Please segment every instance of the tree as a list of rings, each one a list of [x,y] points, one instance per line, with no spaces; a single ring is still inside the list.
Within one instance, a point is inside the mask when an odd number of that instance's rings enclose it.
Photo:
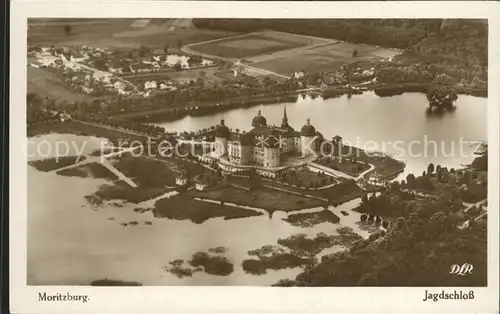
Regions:
[[[433,174],[435,168],[433,163],[431,163],[428,165],[427,172],[430,176],[431,175]]]
[[[437,176],[441,171],[441,166],[439,165],[437,165],[435,171]]]
[[[424,177],[420,186],[426,190],[432,191],[434,190],[434,186],[430,178],[428,177]]]
[[[332,246],[333,237],[325,234],[319,233],[316,238],[309,238],[304,234],[299,234],[283,239],[278,239],[278,244],[289,249],[292,255],[294,255],[300,258],[307,259],[306,270],[311,270],[317,263],[316,255],[325,249]]]
[[[414,175],[410,173],[410,174],[407,175],[406,180],[409,186],[411,187],[413,184],[415,180],[415,176]]]
[[[182,66],[180,62],[176,63],[173,67],[176,71],[180,71],[182,70]]]
[[[68,24],[64,26],[64,30],[66,35],[70,35],[71,33],[72,28],[70,24],[69,26]]]
[[[361,199],[363,204],[369,203],[368,202],[368,195],[366,194],[364,194]]]
[[[355,58],[358,56],[358,50],[356,49],[354,49],[352,53],[352,57]]]
[[[139,49],[139,53],[138,51],[140,57],[145,57],[150,51],[151,50],[147,47],[143,45],[141,45]]]
[[[163,49],[164,53],[167,54],[168,54],[169,48],[170,46],[167,44],[166,43]]]
[[[432,110],[434,108],[439,109],[452,109],[455,101],[459,98],[455,90],[451,88],[443,86],[438,87],[432,87],[427,91],[426,96],[427,100],[429,101],[429,105]]]

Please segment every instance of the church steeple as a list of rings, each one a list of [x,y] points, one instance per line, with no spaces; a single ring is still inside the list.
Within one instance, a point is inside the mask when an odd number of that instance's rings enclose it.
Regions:
[[[287,115],[286,110],[286,104],[284,107],[284,111],[282,121],[282,128],[285,128],[289,126],[288,123]]]

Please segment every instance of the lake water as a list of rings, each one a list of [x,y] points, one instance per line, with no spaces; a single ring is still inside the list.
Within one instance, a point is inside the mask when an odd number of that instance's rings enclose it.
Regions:
[[[355,95],[350,99],[346,96],[324,100],[320,98],[312,99],[299,97],[297,101],[292,103],[263,105],[259,107],[232,109],[226,112],[198,117],[188,116],[176,121],[156,124],[163,127],[168,131],[194,131],[218,124],[223,117],[226,125],[231,129],[250,130],[252,119],[260,109],[269,124],[280,125],[285,105],[286,107],[289,124],[298,131],[309,117],[312,125],[328,139],[340,134],[345,143],[368,150],[382,151],[408,162],[404,176],[409,173],[421,174],[431,162],[444,166],[457,168],[472,161],[474,149],[469,142],[487,140],[487,99],[464,95],[460,95],[454,112],[447,112],[440,115],[425,113],[428,103],[424,94],[418,93],[411,93],[390,97],[378,97],[372,91],[359,95]],[[464,144],[460,144],[462,138]]]
[[[294,278],[301,270],[297,268],[288,270],[270,271],[264,276],[247,275],[241,267],[241,262],[249,257],[246,252],[270,244],[275,244],[278,239],[302,232],[312,236],[320,232],[335,234],[338,227],[349,226],[366,238],[369,234],[358,227],[359,214],[350,211],[360,203],[359,198],[332,209],[341,219],[340,224],[323,223],[310,228],[295,227],[283,221],[287,214],[277,211],[271,218],[263,216],[232,220],[211,219],[201,224],[195,224],[189,221],[178,221],[154,218],[151,212],[139,213],[133,211],[135,207],[150,206],[152,202],[142,204],[118,206],[109,204],[94,209],[85,201],[84,196],[91,194],[107,181],[90,178],[83,179],[60,176],[54,173],[45,173],[28,166],[28,284],[55,285],[67,285],[88,284],[94,280],[107,278],[112,279],[138,281],[145,285],[270,285],[283,278]],[[290,124],[298,130],[307,117],[327,138],[339,134],[347,141],[355,141],[358,136],[360,145],[370,140],[378,141],[403,139],[407,141],[419,139],[425,135],[434,140],[455,141],[462,137],[471,140],[486,140],[486,100],[474,97],[460,96],[457,110],[442,117],[429,117],[425,115],[425,96],[418,94],[409,94],[388,98],[381,98],[369,93],[347,99],[313,100],[308,98],[287,104],[287,112]],[[204,251],[217,246],[228,247],[228,252],[224,255],[234,263],[234,272],[228,276],[214,276],[202,273],[180,279],[162,269],[170,260],[179,259],[188,260],[195,252]],[[169,130],[193,130],[214,125],[223,115],[230,128],[250,129],[250,122],[258,108],[232,110],[225,113],[202,117],[187,117],[178,121],[162,124]],[[430,161],[453,168],[467,162],[472,158],[448,158],[439,157],[407,158],[408,168],[421,173]],[[269,123],[280,124],[283,105],[268,105],[261,108]],[[100,146],[100,139],[67,135],[68,140],[94,143],[89,151]],[[34,138],[35,142],[44,140],[55,141],[67,136],[46,135]],[[121,227],[122,222],[138,221],[138,226]],[[323,252],[331,253],[341,248],[336,247]],[[342,216],[341,210],[349,211],[349,216]],[[152,226],[144,225],[145,221],[152,221]],[[322,210],[318,208],[304,211]]]

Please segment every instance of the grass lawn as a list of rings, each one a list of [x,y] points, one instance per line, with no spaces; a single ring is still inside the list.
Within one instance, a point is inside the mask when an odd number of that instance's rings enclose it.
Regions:
[[[331,187],[321,190],[307,192],[315,195],[325,198],[329,199],[331,204],[340,204],[362,196],[365,194],[361,188],[357,186],[355,182],[351,180],[342,182]]]
[[[211,218],[223,217],[225,219],[233,219],[257,216],[261,216],[262,214],[256,211],[235,207],[211,203],[195,200],[191,195],[180,194],[158,200],[153,211],[154,216],[160,218],[167,218],[177,220],[189,220],[195,223],[201,223]]]
[[[284,177],[284,182],[304,187],[320,187],[335,183],[336,182],[333,177],[326,175],[318,173],[305,169],[288,175]]]
[[[121,49],[134,49],[144,45],[154,48],[162,48],[166,45],[177,46],[180,40],[184,44],[231,36],[234,32],[203,29],[198,29],[185,23],[180,27],[176,27],[176,19],[152,19],[146,27],[140,28],[131,27],[136,18],[117,18],[115,19],[43,19],[29,19],[28,45],[61,45],[65,46],[80,45],[89,45],[100,48]],[[65,25],[71,25],[71,33],[67,36],[64,29]]]
[[[337,170],[348,175],[355,177],[362,173],[363,172],[369,169],[370,167],[369,165],[365,163],[355,162],[351,160],[347,159],[344,158],[341,163],[337,160],[328,160],[324,163],[322,163],[322,165],[332,169]]]
[[[44,159],[42,160],[37,160],[28,162],[29,165],[35,167],[37,170],[46,172],[61,168],[67,166],[74,164],[81,161],[85,160],[85,156],[60,156],[62,157]]]
[[[74,134],[84,136],[93,136],[102,138],[106,138],[114,142],[121,140],[129,139],[131,141],[144,139],[146,136],[134,135],[94,125],[83,123],[76,121],[68,121],[70,122],[48,124],[38,125],[28,128],[27,133],[29,137],[45,134],[53,133],[66,134]]]
[[[27,69],[27,93],[35,93],[43,98],[47,97],[63,101],[72,102],[93,99],[90,95],[78,92],[71,89],[54,73],[46,69],[29,67]]]
[[[122,200],[136,204],[159,196],[166,193],[166,189],[161,187],[140,187],[134,188],[125,183],[121,181],[117,181],[116,184],[110,185],[105,185],[100,187],[100,189],[91,196],[101,200]]]
[[[373,154],[368,154],[364,151],[356,147],[344,146],[343,151],[344,156],[350,154],[350,156],[355,157],[358,161],[367,162],[375,166],[374,171],[380,175],[384,177],[393,175],[403,170],[404,170],[405,164],[404,162],[395,159],[389,156],[381,156]],[[370,175],[372,173],[368,173],[366,176]]]
[[[139,185],[142,187],[157,187],[159,188],[167,186],[175,186],[175,181],[177,173],[170,168],[168,164],[163,162],[129,155],[122,156],[124,157],[119,158],[117,162],[113,163],[116,168]]]
[[[312,213],[307,213],[293,214],[289,215],[287,219],[283,219],[292,225],[307,228],[322,223],[339,223],[340,219],[337,215],[332,212],[328,210],[321,210],[323,211]]]
[[[262,188],[262,187],[252,191],[248,191],[232,187],[227,187],[220,189],[211,191],[195,192],[191,192],[194,196],[202,198],[215,200],[247,206],[265,209],[271,213],[275,211],[290,211],[319,206],[324,205],[322,201],[308,198],[267,188]]]
[[[227,38],[207,43],[202,43],[191,46],[192,49],[199,52],[222,57],[237,58],[251,57],[256,55],[273,53],[279,51],[291,49],[304,46],[303,41],[297,40],[296,41],[295,36],[276,38],[278,37],[272,38],[263,34],[250,34],[246,36],[234,38]]]
[[[269,70],[283,74],[287,74],[291,72],[300,71],[304,70],[309,73],[331,71],[336,69],[344,65],[362,60],[372,60],[380,56],[385,56],[389,54],[383,52],[380,48],[368,45],[343,43],[337,43],[321,45],[313,48],[296,51],[285,52],[273,57],[262,58],[258,57],[253,60],[252,66]],[[355,48],[359,54],[355,59],[351,56]]]
[[[289,53],[291,54],[281,56],[260,62],[250,63],[249,65],[285,75],[289,74],[293,72],[305,71],[309,73],[329,71],[339,68],[344,65],[349,63],[352,60],[345,58],[333,58],[332,57],[310,54]]]
[[[76,167],[63,170],[57,172],[57,174],[65,176],[78,177],[86,178],[89,177],[108,180],[113,181],[118,180],[117,176],[111,172],[105,167],[99,163],[95,162],[96,163],[92,163],[81,165]]]
[[[402,162],[394,159],[390,157],[369,157],[365,159],[369,163],[375,165],[375,172],[384,177],[391,176],[404,170],[405,164]]]

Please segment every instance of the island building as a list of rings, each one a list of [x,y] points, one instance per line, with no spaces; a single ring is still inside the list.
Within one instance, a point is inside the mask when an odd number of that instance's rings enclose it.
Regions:
[[[223,170],[231,172],[239,172],[249,169],[255,169],[258,174],[270,177],[277,177],[282,174],[306,165],[317,158],[321,143],[325,141],[323,136],[311,123],[310,119],[306,120],[300,130],[295,130],[288,122],[287,112],[285,106],[280,126],[270,125],[260,110],[251,122],[252,129],[247,132],[232,132],[225,123],[224,119],[214,128],[214,140],[211,152],[198,158],[203,162],[210,162],[217,159],[219,165]],[[340,137],[336,137],[336,141],[341,141]]]
[[[176,178],[176,185],[183,187],[187,185],[188,183],[188,178],[186,173],[185,172],[181,172]]]

